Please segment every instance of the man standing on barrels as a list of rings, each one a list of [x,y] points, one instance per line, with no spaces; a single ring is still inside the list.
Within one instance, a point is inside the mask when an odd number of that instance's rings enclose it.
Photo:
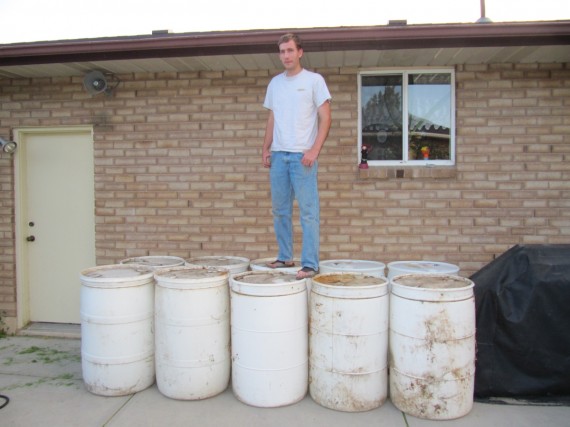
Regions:
[[[294,267],[293,256],[293,236],[292,215],[294,198],[298,200],[303,237],[301,259],[301,268],[297,273],[297,279],[313,277],[319,270],[320,209],[317,180],[318,156],[328,134],[331,123],[330,94],[324,79],[321,75],[304,69],[300,62],[303,55],[303,49],[299,37],[294,34],[285,34],[278,41],[280,59],[285,69],[284,72],[274,77],[269,84],[263,106],[269,110],[262,153],[263,166],[270,169],[271,194],[275,233],[279,249],[277,260],[266,265],[272,268]]]

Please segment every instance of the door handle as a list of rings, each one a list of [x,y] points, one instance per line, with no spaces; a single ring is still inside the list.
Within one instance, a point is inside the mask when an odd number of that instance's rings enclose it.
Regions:
[[[31,242],[35,241],[35,236],[31,235],[32,236],[29,236],[25,239],[29,242]]]

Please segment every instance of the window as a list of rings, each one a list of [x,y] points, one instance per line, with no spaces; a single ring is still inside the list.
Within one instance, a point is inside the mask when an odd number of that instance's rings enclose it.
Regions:
[[[365,147],[369,165],[453,165],[455,161],[455,86],[453,70],[448,69],[392,70],[382,72],[362,72],[359,76],[359,96],[360,106],[359,129],[359,153]]]

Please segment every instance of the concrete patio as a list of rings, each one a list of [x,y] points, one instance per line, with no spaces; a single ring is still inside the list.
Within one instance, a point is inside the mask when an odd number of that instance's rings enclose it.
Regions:
[[[233,395],[230,387],[223,393],[215,397],[199,401],[176,401],[163,396],[155,385],[139,393],[120,397],[103,397],[89,393],[84,387],[81,373],[80,338],[56,338],[36,336],[12,336],[0,339],[0,394],[8,396],[10,401],[0,412],[0,424],[4,426],[37,426],[42,425],[63,427],[68,426],[233,426],[305,426],[322,427],[347,426],[354,427],[375,425],[390,426],[432,426],[444,424],[450,426],[567,426],[570,418],[570,407],[560,406],[540,406],[506,405],[475,403],[474,408],[466,417],[446,422],[424,420],[403,414],[388,400],[378,409],[360,413],[347,413],[335,411],[319,406],[308,396],[299,403],[287,407],[267,409],[248,406],[238,401]],[[74,335],[72,330],[67,335]]]

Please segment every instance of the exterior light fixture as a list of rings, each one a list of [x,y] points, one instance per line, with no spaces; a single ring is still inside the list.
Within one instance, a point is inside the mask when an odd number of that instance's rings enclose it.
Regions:
[[[12,141],[7,141],[0,137],[0,146],[2,150],[6,153],[11,154],[16,151],[17,147],[17,146],[16,142]]]

